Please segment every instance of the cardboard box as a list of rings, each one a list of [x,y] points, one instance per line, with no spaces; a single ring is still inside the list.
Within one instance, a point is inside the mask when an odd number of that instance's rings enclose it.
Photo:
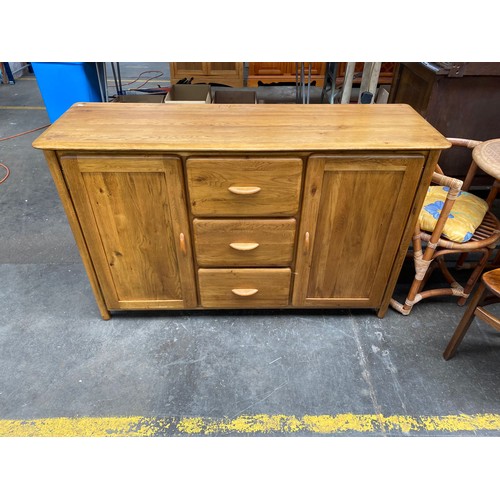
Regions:
[[[244,104],[257,104],[257,93],[254,91],[242,91],[222,90],[218,90],[214,92],[214,103],[225,103],[229,104],[233,103]]]
[[[164,103],[211,103],[211,89],[210,85],[199,84],[174,84],[165,99]]]
[[[142,95],[119,95],[114,98],[111,102],[131,103],[160,103],[164,102],[165,94],[146,94]]]

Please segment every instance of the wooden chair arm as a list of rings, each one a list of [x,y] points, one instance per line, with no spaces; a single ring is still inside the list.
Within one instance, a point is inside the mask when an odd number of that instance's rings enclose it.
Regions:
[[[442,234],[443,229],[449,214],[460,192],[463,183],[461,180],[450,177],[437,172],[433,172],[432,181],[434,183],[444,187],[449,187],[446,199],[440,213],[430,239],[428,246],[424,255],[424,259],[429,260],[431,257]]]
[[[452,177],[447,176],[437,172],[434,172],[432,178],[432,182],[441,186],[450,188],[448,195],[448,199],[452,196],[457,197],[463,185],[463,181]]]
[[[457,138],[447,138],[447,139],[453,146],[457,146],[466,147],[470,149],[472,149],[481,143],[483,141],[478,141],[469,139]]]
[[[439,173],[440,174],[444,175],[444,173],[440,166],[438,165],[440,164],[436,164],[435,167],[435,172]]]

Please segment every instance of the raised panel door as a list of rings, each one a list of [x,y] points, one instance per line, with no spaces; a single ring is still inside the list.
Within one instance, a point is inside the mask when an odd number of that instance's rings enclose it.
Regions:
[[[175,78],[184,76],[187,77],[197,75],[202,75],[207,74],[207,70],[206,63],[202,62],[176,62],[171,64],[171,72]]]
[[[100,283],[109,309],[137,309],[193,307],[197,305],[190,238],[182,179],[181,163],[179,159],[160,155],[150,156],[80,155],[62,155],[61,163]]]
[[[416,154],[389,155],[314,156],[308,161],[302,214],[298,242],[295,284],[293,294],[293,306],[380,308],[381,303],[409,215],[424,163],[424,156]]]
[[[307,79],[309,68],[309,63],[311,66],[311,76],[319,76],[324,77],[324,76],[326,69],[326,63],[320,62],[310,62],[312,63],[305,62],[304,64],[304,68],[305,76]],[[292,72],[294,75],[296,71],[296,67],[295,64],[292,64]],[[300,62],[298,68],[300,72]]]
[[[234,76],[239,76],[242,72],[242,68],[243,64],[236,62],[207,62],[207,71],[209,75]]]
[[[294,63],[274,62],[249,62],[249,76],[264,76],[285,75],[290,74],[292,65],[294,66]],[[295,68],[293,71],[295,72]]]

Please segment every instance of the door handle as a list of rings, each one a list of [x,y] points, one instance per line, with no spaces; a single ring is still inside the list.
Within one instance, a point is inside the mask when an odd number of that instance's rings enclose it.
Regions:
[[[184,233],[181,232],[179,236],[180,246],[181,252],[185,255],[187,255],[187,250],[185,238]]]

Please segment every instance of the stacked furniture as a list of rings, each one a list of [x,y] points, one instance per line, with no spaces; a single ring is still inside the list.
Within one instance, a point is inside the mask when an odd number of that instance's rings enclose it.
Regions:
[[[300,71],[300,63],[290,62],[249,62],[247,84],[249,87],[256,87],[260,84],[291,83],[295,83],[297,79],[297,71]],[[307,69],[311,64],[311,81],[315,81],[317,87],[323,86],[327,63],[322,62],[305,63]],[[309,76],[307,72],[306,77]]]
[[[438,62],[429,63],[423,62],[403,62],[397,64],[394,70],[394,78],[389,97],[389,103],[405,103],[410,105],[438,130],[447,137],[468,138],[480,141],[484,141],[500,137],[500,62],[472,62],[460,63]],[[447,175],[464,179],[470,164],[468,152],[459,148],[454,148],[441,156],[440,164]],[[492,179],[484,174],[476,176],[474,183],[477,186],[491,185]]]

